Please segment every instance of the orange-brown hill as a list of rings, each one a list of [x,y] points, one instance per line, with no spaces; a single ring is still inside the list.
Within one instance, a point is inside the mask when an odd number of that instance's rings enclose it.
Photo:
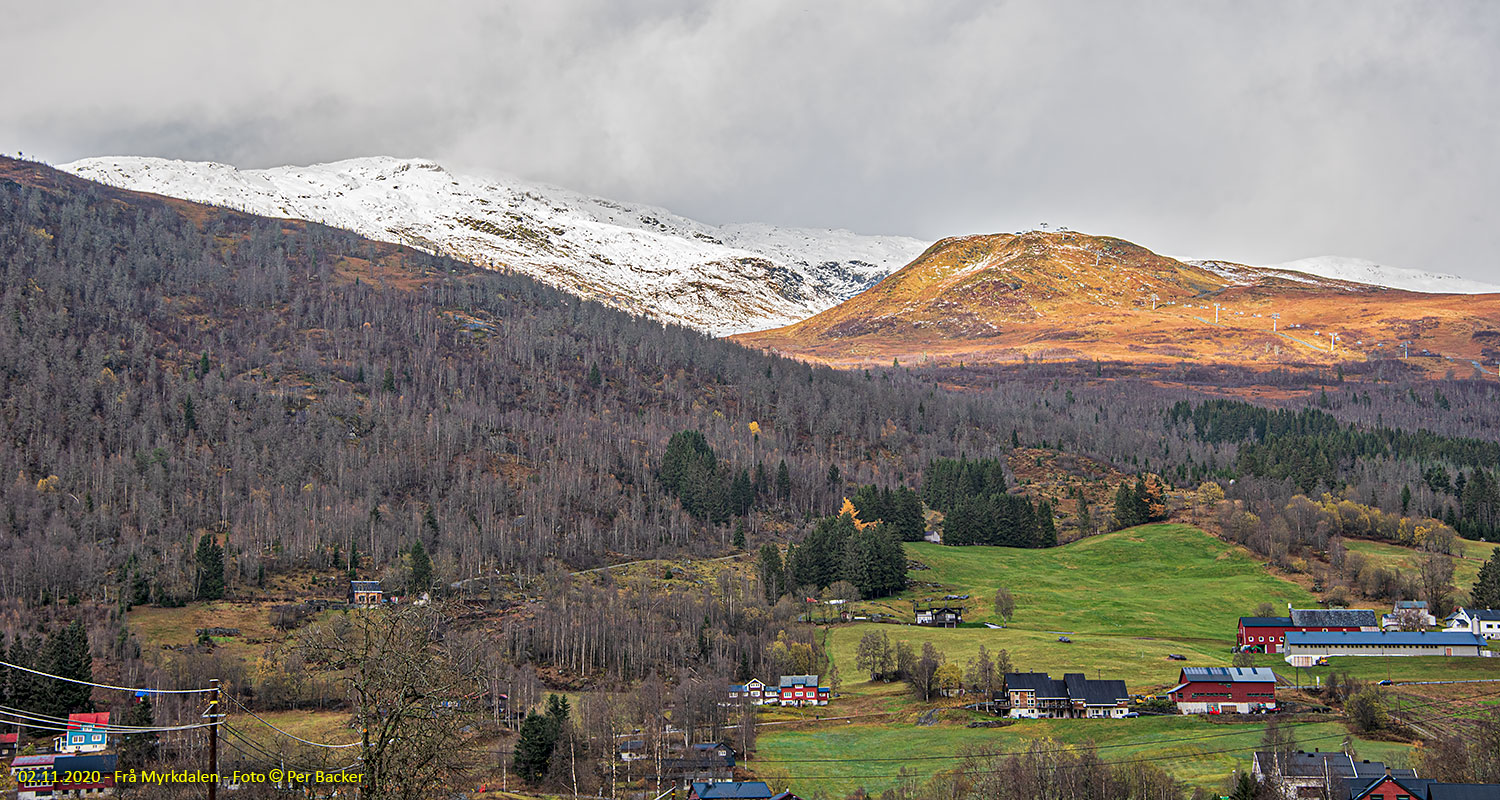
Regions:
[[[1322,362],[1401,353],[1400,342],[1411,341],[1410,352],[1470,374],[1475,360],[1492,377],[1500,360],[1500,295],[1425,294],[1326,279],[1300,273],[1219,262],[1185,263],[1121,239],[1073,232],[1033,232],[946,238],[869,290],[829,310],[790,326],[732,337],[744,343],[811,360],[849,367],[927,360],[941,363],[1080,358],[1156,362],[1188,359],[1256,365]],[[1329,333],[1338,334],[1336,349],[1330,353]]]

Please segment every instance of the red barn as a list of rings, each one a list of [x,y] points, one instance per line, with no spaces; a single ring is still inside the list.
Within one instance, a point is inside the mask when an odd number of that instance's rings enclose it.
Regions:
[[[1286,631],[1292,628],[1291,617],[1240,617],[1237,638],[1237,649],[1244,651],[1274,653],[1281,652],[1284,646],[1284,639]]]
[[[1237,650],[1270,653],[1285,652],[1285,634],[1290,631],[1375,631],[1380,629],[1377,614],[1371,609],[1294,609],[1289,607],[1289,617],[1240,617],[1237,635]]]
[[[1167,691],[1169,699],[1175,702],[1180,712],[1186,714],[1250,713],[1276,710],[1275,696],[1276,676],[1270,668],[1187,667],[1182,669],[1178,685]]]

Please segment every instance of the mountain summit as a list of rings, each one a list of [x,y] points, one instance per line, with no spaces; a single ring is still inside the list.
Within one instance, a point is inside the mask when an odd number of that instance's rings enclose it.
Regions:
[[[1321,277],[1290,270],[1212,261],[1182,262],[1121,239],[1068,231],[966,236],[944,239],[866,292],[792,326],[735,337],[749,344],[846,366],[891,362],[891,358],[976,361],[1087,357],[1134,361],[1201,360],[1244,363],[1389,356],[1402,340],[1456,358],[1490,361],[1500,356],[1493,348],[1500,324],[1500,295],[1425,294]]]
[[[718,335],[767,328],[808,317],[862,291],[921,252],[926,243],[906,237],[857,235],[848,231],[787,228],[755,224],[713,226],[652,207],[618,202],[517,179],[488,180],[452,174],[431,161],[372,157],[301,167],[243,170],[223,164],[136,157],[102,157],[62,164],[60,169],[102,183],[265,215],[309,220],[343,228],[371,238],[412,246],[486,267],[518,271],[568,291],[642,315],[683,324]]]

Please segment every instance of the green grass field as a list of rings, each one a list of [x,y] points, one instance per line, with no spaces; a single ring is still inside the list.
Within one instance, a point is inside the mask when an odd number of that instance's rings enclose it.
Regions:
[[[1216,723],[1200,717],[1146,717],[1123,720],[1027,720],[999,729],[969,729],[960,722],[943,722],[922,728],[911,724],[832,724],[761,735],[756,756],[742,765],[773,782],[784,781],[805,796],[820,791],[830,797],[842,796],[862,786],[874,795],[895,785],[899,768],[913,769],[921,781],[956,765],[957,759],[929,757],[955,755],[970,747],[1008,753],[1025,749],[1033,741],[1049,738],[1060,744],[1079,745],[1092,742],[1103,761],[1151,759],[1183,781],[1216,789],[1235,768],[1248,769],[1252,752],[1261,739],[1265,721],[1252,719],[1242,723]],[[1347,730],[1339,720],[1291,724],[1290,728],[1304,748],[1339,749]],[[1355,740],[1359,756],[1404,766],[1410,757],[1407,745]]]
[[[970,594],[968,620],[998,621],[991,604],[995,588],[1004,585],[1016,596],[1016,612],[1009,627],[945,629],[871,623],[836,626],[829,631],[829,647],[846,683],[865,679],[854,667],[854,652],[862,635],[874,629],[919,648],[929,640],[951,660],[963,664],[983,645],[990,650],[1006,649],[1016,667],[1030,671],[1077,671],[1125,679],[1131,691],[1148,692],[1173,683],[1182,665],[1223,665],[1229,662],[1239,616],[1252,613],[1258,603],[1314,605],[1314,598],[1300,586],[1272,576],[1245,552],[1186,525],[1153,525],[1089,538],[1057,548],[1035,550],[987,547],[949,547],[928,543],[907,544],[908,555],[931,568],[910,572],[911,581],[940,585],[918,586],[893,601],[865,606],[865,611],[881,609],[911,620],[911,600],[948,594]],[[1187,656],[1185,663],[1167,660],[1169,652]],[[1073,643],[1057,642],[1065,632]]]
[[[969,729],[962,722],[975,715],[949,710],[941,723],[923,727],[912,724],[920,705],[900,685],[871,682],[854,667],[855,650],[862,635],[875,630],[917,648],[930,640],[950,662],[964,663],[983,647],[1006,650],[1017,669],[1124,679],[1132,693],[1154,693],[1174,683],[1183,665],[1220,666],[1229,664],[1239,616],[1252,614],[1259,603],[1316,607],[1316,599],[1301,586],[1274,576],[1246,552],[1187,525],[1150,525],[1041,550],[908,544],[907,555],[930,568],[908,573],[915,587],[896,599],[859,605],[857,612],[886,611],[905,621],[911,619],[912,600],[969,593],[967,621],[999,621],[991,608],[995,588],[1005,585],[1016,597],[1016,611],[1009,628],[932,628],[864,622],[829,627],[826,642],[843,680],[843,699],[822,711],[826,717],[850,710],[898,712],[884,722],[825,723],[792,729],[766,729],[760,736],[757,758],[745,764],[760,775],[788,778],[793,786],[836,796],[862,786],[875,793],[895,785],[898,767],[914,768],[923,779],[954,764],[949,760],[919,758],[867,762],[859,759],[954,753],[971,745],[1011,751],[1047,736],[1063,744],[1105,744],[1104,759],[1152,758],[1184,781],[1216,788],[1233,769],[1246,767],[1263,730],[1262,720],[1231,724],[1190,717],[1146,717],[1129,720],[1028,720],[1000,729]],[[1298,726],[1299,741],[1309,747],[1338,748],[1347,730],[1340,720]],[[1410,748],[1400,744],[1360,742],[1360,756],[1404,763]],[[1357,674],[1383,669],[1381,665],[1359,663],[1349,666]],[[1187,655],[1185,662],[1167,660],[1168,652]],[[1210,739],[1178,742],[1166,740],[1207,735]],[[1267,662],[1280,670],[1286,664],[1269,656]],[[1056,641],[1065,632],[1072,644]]]
[[[1346,539],[1345,543],[1348,552],[1361,554],[1371,563],[1391,569],[1398,569],[1405,574],[1416,574],[1424,554],[1414,549],[1380,542]],[[1459,592],[1466,595],[1477,578],[1479,569],[1500,545],[1470,540],[1462,540],[1463,557],[1454,559],[1454,583]]]
[[[995,589],[1002,585],[1011,589],[1017,602],[1012,628],[1233,642],[1239,615],[1251,614],[1261,601],[1284,608],[1287,603],[1313,605],[1316,600],[1300,586],[1273,576],[1247,553],[1186,524],[1149,525],[1088,538],[1058,548],[1030,549],[946,546],[924,542],[907,544],[908,555],[932,568],[909,573],[913,583],[937,582],[949,591],[919,585],[890,606],[900,619],[911,619],[910,600],[949,593],[972,595],[969,621],[998,621],[991,606]]]

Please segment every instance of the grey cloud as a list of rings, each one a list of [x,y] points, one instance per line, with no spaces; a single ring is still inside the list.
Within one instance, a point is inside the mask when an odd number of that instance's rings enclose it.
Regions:
[[[62,162],[87,155],[142,154],[266,166],[378,154],[432,157],[459,171],[507,172],[619,198],[655,203],[710,221],[758,221],[923,236],[1012,229],[1042,221],[1127,237],[1166,253],[1266,262],[1334,253],[1500,281],[1500,231],[1491,208],[1499,175],[1500,7],[1492,3],[1108,2],[575,2],[542,3],[10,3],[0,49],[6,73],[0,147]]]

